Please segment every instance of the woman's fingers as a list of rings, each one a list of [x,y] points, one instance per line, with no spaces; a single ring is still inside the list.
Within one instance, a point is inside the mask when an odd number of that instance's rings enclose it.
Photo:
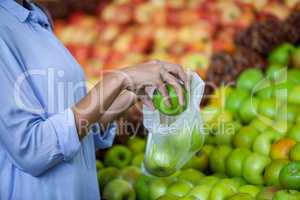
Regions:
[[[182,105],[184,105],[184,92],[182,87],[178,81],[173,75],[169,73],[165,70],[163,70],[161,74],[161,77],[164,81],[173,86],[177,94],[179,99],[179,103]]]
[[[183,81],[186,88],[188,87],[188,77],[183,68],[181,65],[169,63],[167,62],[164,63],[164,68],[170,73],[176,76],[182,80]]]

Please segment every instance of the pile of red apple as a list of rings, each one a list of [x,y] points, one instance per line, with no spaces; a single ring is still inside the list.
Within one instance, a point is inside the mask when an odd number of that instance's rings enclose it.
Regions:
[[[86,74],[87,78],[98,78],[102,70],[122,67],[152,59],[161,59],[173,62],[180,63],[184,66],[194,69],[204,76],[204,72],[208,65],[210,57],[213,51],[221,51],[232,52],[235,48],[233,42],[234,35],[254,21],[271,17],[283,18],[287,16],[290,10],[297,2],[297,0],[287,0],[283,1],[269,0],[256,1],[242,0],[234,0],[230,1],[218,0],[174,0],[170,1],[156,0],[116,0],[112,1],[101,1],[97,10],[96,15],[90,15],[85,13],[79,12],[73,14],[65,21],[56,20],[55,32],[60,39],[67,47],[83,67]]]

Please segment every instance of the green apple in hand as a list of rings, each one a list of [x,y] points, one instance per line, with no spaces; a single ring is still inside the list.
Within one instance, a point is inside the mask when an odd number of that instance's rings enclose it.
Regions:
[[[154,92],[153,99],[153,104],[156,109],[157,109],[162,113],[166,115],[172,116],[177,115],[183,112],[187,107],[188,101],[188,93],[184,87],[184,97],[185,97],[184,101],[184,105],[180,105],[179,100],[179,99],[175,90],[174,87],[168,84],[167,86],[166,84],[166,90],[167,88],[170,104],[171,105],[167,105],[166,103],[166,99],[165,98],[159,90],[157,90]]]
[[[248,157],[251,153],[252,152],[248,149],[244,148],[236,148],[238,149],[234,149],[228,156],[226,162],[226,170],[227,174],[231,177],[241,177],[242,175],[242,173],[243,163],[247,156]]]
[[[243,178],[248,182],[251,184],[258,185],[264,184],[263,173],[266,167],[271,161],[272,160],[268,157],[257,153],[252,153],[246,158],[243,164]]]
[[[279,139],[280,139],[280,134],[279,134],[274,131],[270,130],[271,131],[267,131],[257,136],[253,144],[253,148],[252,146],[254,152],[267,156],[270,154],[272,144]]]
[[[238,192],[238,189],[240,185],[239,182],[236,181],[232,179],[223,179],[221,180],[215,184],[211,191],[209,195],[209,199],[212,200],[222,200],[227,198]]]
[[[280,187],[279,176],[281,169],[289,163],[289,161],[287,160],[274,160],[265,168],[264,177],[264,181],[265,185],[272,186],[272,185],[275,186]]]
[[[295,190],[281,190],[277,192],[276,192],[273,198],[273,200],[299,200],[300,198],[300,192],[299,192]]]
[[[294,145],[290,152],[289,156],[291,161],[300,161],[300,144],[299,142],[295,145]]]
[[[221,146],[217,146],[216,148],[212,150],[209,160],[209,162],[210,168],[212,172],[223,173],[225,173],[226,168],[224,167],[227,165],[225,165],[227,157],[230,153],[232,150],[232,148],[228,146],[222,145]]]
[[[261,191],[261,187],[254,185],[244,185],[240,187],[239,188],[239,192],[244,193],[246,193],[250,195],[255,198],[260,191]]]
[[[104,161],[105,165],[107,166],[111,166],[119,168],[123,168],[128,165],[131,161],[132,157],[132,153],[131,152],[127,147],[120,145],[115,145],[115,146],[108,150],[108,151],[105,156]]]
[[[259,132],[254,128],[250,126],[244,126],[246,127],[242,127],[236,135],[234,136],[233,141],[233,145],[238,148],[246,148],[251,149],[254,141],[255,139],[259,134]]]
[[[294,161],[296,162],[291,162],[291,163],[286,165],[280,172],[279,178],[281,186],[284,188],[289,189],[300,190],[300,161]]]
[[[131,184],[124,180],[120,179],[114,179],[105,186],[103,193],[103,197],[104,199],[115,200],[121,200],[125,199],[130,200],[134,200],[136,199],[136,195],[134,190]]]
[[[178,176],[178,179],[181,180],[187,181],[193,184],[193,185],[197,185],[202,178],[203,176],[204,178],[204,174],[199,171],[198,171],[194,169],[186,169],[182,171],[181,171]]]
[[[257,69],[256,69],[251,68],[247,69],[241,73],[237,80],[237,88],[243,89],[249,91],[251,91],[263,78],[263,74],[261,70]]]

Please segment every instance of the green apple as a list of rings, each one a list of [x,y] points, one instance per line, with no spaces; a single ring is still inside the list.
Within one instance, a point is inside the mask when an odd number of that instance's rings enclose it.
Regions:
[[[256,200],[273,200],[273,198],[275,194],[278,190],[275,186],[269,186],[271,187],[267,187],[263,188],[258,194],[257,193]]]
[[[207,153],[202,150],[200,150],[184,165],[183,169],[192,168],[201,171],[205,171],[208,167],[208,160],[209,158]]]
[[[218,172],[211,174],[211,176],[221,179],[228,178],[226,174],[225,173],[221,173]]]
[[[293,139],[298,142],[300,142],[300,124],[297,124],[295,125],[288,131],[287,136],[288,137]]]
[[[261,117],[259,118],[257,118],[253,120],[250,124],[250,126],[255,128],[257,131],[262,132],[263,132],[269,128],[269,124],[270,125],[272,124],[272,120],[267,118]]]
[[[292,66],[296,68],[300,68],[300,47],[297,47],[293,52],[291,56],[292,64]]]
[[[277,121],[273,121],[273,123],[271,129],[272,129],[280,135],[282,136],[280,137],[285,137],[288,131],[292,125],[291,123],[290,123],[286,120],[281,120]]]
[[[297,115],[299,112],[299,105],[292,104],[288,104],[280,107],[278,111],[279,111],[277,115],[276,119],[279,120],[283,121],[287,123],[294,123],[297,117]]]
[[[211,134],[213,136],[215,144],[220,145],[227,145],[231,146],[232,145],[232,141],[235,134],[240,128],[241,124],[240,126],[239,122],[227,122],[225,123],[219,123],[219,126],[215,132]]]
[[[198,171],[194,169],[186,169],[182,171],[181,171],[178,176],[178,179],[181,180],[187,181],[193,184],[193,185],[197,185],[201,179],[204,175],[204,174],[199,171]]]
[[[255,94],[256,96],[259,100],[264,100],[272,98],[274,92],[274,88],[271,84],[270,86],[267,86],[258,90]]]
[[[294,145],[290,152],[290,155],[289,156],[291,161],[300,161],[300,144],[299,142],[295,145]]]
[[[129,166],[124,168],[123,168],[120,173],[120,176],[119,177],[124,180],[125,180],[134,186],[135,186],[136,183],[141,174],[141,172],[140,168],[139,168],[135,166]]]
[[[254,200],[256,199],[249,194],[247,193],[237,193],[233,195],[226,199],[229,200]]]
[[[134,157],[132,160],[131,164],[134,166],[141,167],[142,164],[144,159],[144,155],[145,154],[142,153],[138,154],[135,156]]]
[[[244,126],[246,127],[242,127],[236,135],[234,136],[233,141],[233,145],[238,148],[246,148],[250,149],[252,146],[255,139],[259,134],[259,132],[254,128],[250,126]]]
[[[150,150],[146,153],[145,158],[143,164],[144,169],[150,174],[154,176],[162,177],[166,177],[171,175],[175,173],[177,170],[177,166],[178,160],[177,156],[174,156],[174,148],[172,147],[165,146],[165,148],[164,149],[159,147],[155,144],[153,144]],[[182,143],[185,144],[185,142]]]
[[[273,200],[299,200],[300,198],[300,192],[299,192],[295,190],[281,190],[277,192],[276,192],[273,198]]]
[[[135,185],[135,188],[137,199],[145,200],[149,200],[150,196],[150,192],[149,188],[150,184],[153,179],[154,178],[148,177],[150,176],[141,175],[138,179]]]
[[[189,195],[194,196],[198,199],[204,200],[208,200],[210,192],[213,186],[212,185],[208,185],[202,184],[200,185],[199,185],[193,188],[189,193]]]
[[[240,108],[239,109],[239,116],[243,123],[249,123],[256,117],[258,108],[258,102],[259,102],[256,98],[252,97],[252,98],[247,99],[242,103]]]
[[[131,184],[124,180],[120,179],[116,179],[114,180],[113,180],[106,185],[103,191],[103,197],[104,199],[115,200],[121,200],[125,199],[130,200],[134,200],[136,199],[136,195],[134,190]]]
[[[300,126],[300,115],[299,113],[296,119],[296,124],[299,124]]]
[[[98,178],[100,181],[100,188],[102,188],[103,189],[107,183],[108,183],[112,180],[118,177],[119,175],[119,170],[117,168],[113,167],[108,167],[103,169],[98,172]]]
[[[244,100],[245,99],[249,96],[249,92],[243,89],[236,88],[231,94],[230,94],[226,100],[226,104],[225,106],[226,110],[230,111],[231,112],[235,113],[239,110],[240,106]]]
[[[252,152],[248,149],[244,148],[235,148],[228,156],[226,162],[226,171],[229,177],[241,177],[242,175],[242,171],[243,163],[246,157],[248,157],[251,153]]]
[[[173,195],[178,197],[182,197],[186,195],[193,187],[193,184],[190,182],[183,180],[178,180],[174,182],[169,185],[167,189],[167,194]]]
[[[183,112],[187,107],[188,101],[189,101],[188,97],[188,93],[184,87],[184,94],[185,98],[184,101],[184,105],[180,105],[178,96],[177,95],[176,91],[173,86],[169,85],[166,85],[166,89],[167,89],[170,102],[170,106],[166,104],[166,100],[162,93],[158,90],[155,91],[153,97],[153,103],[154,107],[160,111],[162,113],[166,115],[172,116],[177,115]]]
[[[178,200],[178,197],[177,197],[173,195],[165,194],[167,195],[164,195],[160,197],[157,199],[155,200]]]
[[[243,89],[249,91],[251,91],[263,78],[263,74],[261,70],[252,68],[248,68],[250,69],[247,69],[241,73],[237,80],[237,88]]]
[[[277,83],[274,85],[273,98],[280,102],[285,102],[283,103],[287,102],[288,98],[288,94],[292,89],[294,87],[294,83],[293,83],[289,81],[283,81],[285,82],[281,82]]]
[[[252,153],[246,158],[243,164],[243,176],[245,180],[251,184],[258,185],[264,184],[263,173],[266,167],[271,161],[272,160],[268,157],[257,153]]]
[[[300,71],[299,69],[295,69],[296,68],[292,69],[288,69],[287,74],[288,81],[293,83],[299,85],[300,81]]]
[[[281,186],[284,188],[289,189],[300,190],[300,161],[294,161],[296,162],[291,162],[291,163],[286,165],[280,172],[279,178]]]
[[[284,43],[274,49],[269,55],[268,59],[269,63],[273,64],[279,64],[287,67],[289,63],[290,59],[290,57],[295,49],[295,48],[292,44],[286,43]]]
[[[143,139],[139,137],[136,137],[129,139],[127,145],[128,147],[134,155],[141,154],[139,153],[144,153],[146,144],[145,139]]]
[[[194,196],[188,195],[187,196],[177,199],[180,200],[198,200],[198,198]]]
[[[294,87],[288,95],[288,102],[291,103],[299,105],[300,103],[300,85],[298,85]]]
[[[202,185],[211,186],[211,187],[217,183],[217,182],[221,179],[215,176],[206,176],[202,178],[199,180],[199,181],[198,185]]]
[[[287,160],[274,160],[265,168],[264,177],[264,181],[265,185],[272,186],[272,185],[275,186],[280,187],[279,176],[281,169],[289,163],[289,161]]]
[[[277,109],[277,105],[275,100],[271,99],[265,99],[267,100],[263,100],[259,102],[258,109],[258,113],[265,117],[273,119],[276,117]]]
[[[286,69],[287,68],[283,68],[285,67],[281,65],[276,63],[272,63],[274,64],[271,64],[268,68],[266,72],[266,76],[269,80],[274,81],[279,80],[281,75],[284,69],[285,71]]]
[[[280,134],[279,134],[272,130],[271,130],[264,132],[257,136],[253,144],[253,148],[252,146],[254,152],[267,156],[270,154],[272,144],[279,139],[280,139]]]
[[[96,162],[96,168],[98,172],[99,170],[104,168],[104,166],[102,162],[98,160]]]
[[[116,145],[110,149],[106,154],[104,160],[105,165],[107,166],[111,166],[119,168],[122,168],[130,164],[132,158],[132,154],[128,148],[124,146],[120,145]]]
[[[211,153],[209,160],[209,162],[210,168],[212,172],[223,173],[225,173],[226,167],[225,169],[225,164],[227,157],[230,153],[232,150],[232,148],[228,146],[222,145],[221,146],[217,146]]]
[[[214,186],[211,190],[210,194],[209,195],[209,199],[212,200],[222,200],[227,198],[238,192],[239,184],[237,181],[230,179],[224,179],[222,180],[221,180],[217,183]]]
[[[219,108],[215,106],[207,105],[209,106],[204,107],[201,112],[201,115],[203,120],[205,124],[208,123],[209,123],[215,119],[219,114],[220,112],[220,108]]]
[[[209,144],[205,144],[202,149],[201,151],[202,151],[208,155],[209,157],[211,153],[214,148],[214,146]]]
[[[254,185],[244,185],[239,187],[239,192],[244,193],[246,193],[250,195],[255,198],[260,191],[261,191],[261,187]]]
[[[151,200],[155,200],[161,196],[165,195],[167,191],[168,184],[166,180],[162,179],[155,179],[151,181],[149,187],[149,199]]]

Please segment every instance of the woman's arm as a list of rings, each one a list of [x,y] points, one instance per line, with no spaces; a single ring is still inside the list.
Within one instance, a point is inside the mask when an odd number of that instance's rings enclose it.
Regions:
[[[80,139],[84,138],[89,131],[89,127],[96,122],[101,121],[102,116],[120,94],[120,93],[126,89],[136,94],[138,98],[142,100],[147,105],[151,106],[152,102],[150,98],[147,94],[147,90],[150,90],[154,88],[158,88],[166,98],[168,96],[164,84],[167,83],[172,85],[178,94],[180,103],[184,104],[183,91],[182,87],[180,84],[180,80],[184,82],[187,88],[188,86],[188,80],[186,74],[180,65],[159,61],[152,61],[150,62],[141,64],[105,75],[102,81],[97,84],[83,99],[72,108],[74,113],[77,130]],[[120,107],[121,104],[116,103],[113,107],[115,113],[109,114],[102,119],[103,123],[108,123],[113,118],[120,115],[124,110],[114,109]],[[123,96],[121,101],[126,101],[127,96]]]

